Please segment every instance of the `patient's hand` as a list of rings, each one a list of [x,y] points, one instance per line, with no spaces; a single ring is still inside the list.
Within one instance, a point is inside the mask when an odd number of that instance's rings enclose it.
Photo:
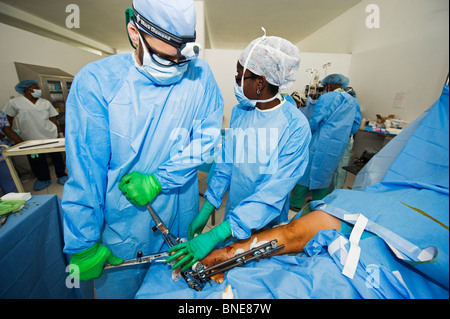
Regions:
[[[239,242],[228,245],[228,246],[219,249],[214,250],[203,259],[201,261],[205,267],[205,268],[210,267],[217,264],[227,260],[235,256],[236,249],[236,245],[240,246]],[[220,284],[224,281],[224,273],[218,273],[210,277],[213,281]]]

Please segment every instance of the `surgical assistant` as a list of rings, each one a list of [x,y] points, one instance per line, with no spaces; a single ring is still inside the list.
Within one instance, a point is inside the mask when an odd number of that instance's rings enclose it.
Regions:
[[[57,120],[58,113],[51,103],[47,100],[42,98],[42,91],[37,82],[31,78],[18,82],[14,89],[22,96],[9,100],[4,109],[4,113],[6,114],[11,125],[16,124],[19,132],[20,142],[32,140],[57,138],[62,137],[63,134]],[[33,154],[27,156],[32,171],[37,179],[34,184],[34,190],[39,191],[49,187],[52,183],[49,169],[45,154]],[[54,166],[58,184],[64,185],[68,178],[65,169],[66,169],[62,153],[58,152],[48,154],[52,160]]]
[[[137,49],[133,54],[118,54],[92,63],[83,68],[75,77],[67,103],[67,117],[72,119],[67,123],[66,134],[67,165],[71,173],[63,194],[65,253],[72,254],[71,264],[78,266],[81,278],[87,280],[101,276],[105,261],[119,265],[123,259],[134,258],[139,250],[146,254],[155,253],[167,248],[161,235],[150,230],[154,224],[144,204],[151,202],[154,209],[174,234],[186,238],[189,224],[198,212],[198,185],[196,169],[205,161],[219,140],[224,101],[208,64],[197,57],[198,49],[185,53],[184,48],[191,48],[195,40],[196,13],[193,0],[133,0],[134,18],[127,26],[130,39]],[[95,281],[99,298],[132,298],[140,285],[144,269],[138,267],[108,272]],[[155,26],[159,31],[154,34]]]
[[[308,167],[296,186],[292,196],[290,205],[293,209],[301,207],[308,189],[313,191],[313,200],[319,200],[326,196],[333,177],[333,174],[341,159],[348,144],[350,136],[358,130],[361,119],[361,114],[359,102],[343,90],[349,85],[349,79],[341,74],[332,74],[322,79],[322,85],[324,85],[327,93],[321,95],[314,108],[313,115],[309,122],[312,135],[312,139],[309,152],[309,160]]]
[[[265,35],[250,43],[241,54],[237,64],[237,73],[235,85],[235,94],[239,104],[233,108],[230,128],[225,136],[222,158],[219,158],[205,195],[206,200],[200,213],[190,226],[189,241],[171,248],[168,252],[177,251],[167,260],[170,261],[184,255],[182,259],[173,265],[173,269],[183,264],[182,270],[189,268],[192,264],[206,256],[215,246],[231,236],[238,239],[244,239],[250,237],[252,231],[277,223],[287,221],[289,208],[289,194],[305,170],[308,159],[308,147],[311,137],[309,126],[306,119],[293,103],[281,97],[279,92],[292,86],[295,80],[300,61],[300,53],[297,47],[283,38]],[[229,190],[224,221],[208,232],[202,234],[203,228],[212,212],[221,206],[223,195]]]

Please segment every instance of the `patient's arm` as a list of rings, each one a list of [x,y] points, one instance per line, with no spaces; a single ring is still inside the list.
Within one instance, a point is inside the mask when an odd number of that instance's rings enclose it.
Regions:
[[[202,261],[206,268],[233,257],[237,249],[242,249],[247,252],[250,248],[250,245],[256,236],[257,242],[266,241],[277,239],[277,245],[284,245],[284,247],[273,254],[276,255],[302,252],[304,247],[320,230],[333,229],[340,230],[340,220],[322,211],[315,210],[304,216],[294,220],[288,224],[260,232],[251,236],[250,238],[236,242],[223,248],[214,250],[207,256]]]

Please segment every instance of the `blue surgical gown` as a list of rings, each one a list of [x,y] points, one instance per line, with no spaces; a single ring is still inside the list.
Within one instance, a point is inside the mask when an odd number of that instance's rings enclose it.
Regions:
[[[277,107],[264,111],[257,108],[248,108],[238,105],[233,108],[230,129],[226,131],[222,155],[218,157],[213,177],[208,183],[209,187],[204,196],[211,204],[217,208],[221,207],[223,195],[229,190],[228,194],[224,220],[228,219],[231,225],[233,237],[240,239],[248,238],[251,234],[251,230],[281,222],[287,221],[289,208],[289,194],[304,171],[308,161],[308,148],[311,137],[309,126],[306,119],[293,103],[283,99],[282,103]]]
[[[358,130],[361,119],[361,113],[359,104],[357,100],[347,93],[333,91],[322,95],[315,106],[312,117],[309,122],[311,130],[312,136],[308,166],[304,174],[298,183],[313,190],[326,188],[332,183],[333,174],[343,155],[348,143],[350,135],[354,134]]]
[[[64,221],[65,253],[72,254],[85,250],[100,241],[110,249],[113,254],[124,259],[134,258],[139,250],[146,254],[159,252],[165,246],[161,232],[151,232],[154,223],[146,207],[138,207],[130,203],[117,187],[123,176],[134,171],[144,174],[155,174],[163,190],[152,203],[152,207],[175,236],[186,237],[189,224],[198,211],[198,186],[196,168],[209,157],[219,139],[223,112],[223,98],[207,63],[199,59],[189,62],[188,69],[180,81],[170,86],[160,86],[151,81],[138,70],[131,54],[119,54],[88,64],[75,76],[66,105],[66,142],[67,164],[70,177],[65,186],[62,203],[65,216]]]

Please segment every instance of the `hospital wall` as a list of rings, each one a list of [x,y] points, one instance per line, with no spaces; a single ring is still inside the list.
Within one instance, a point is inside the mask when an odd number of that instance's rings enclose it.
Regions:
[[[84,65],[103,57],[75,47],[26,31],[0,23],[0,39],[2,44],[0,52],[0,68],[1,72],[0,83],[0,109],[3,109],[10,97],[19,95],[13,88],[19,81],[15,67],[14,62],[18,62],[51,67],[58,68],[70,74],[75,75]]]
[[[210,66],[223,96],[225,102],[223,128],[229,127],[232,108],[238,103],[235,97],[233,84],[235,79],[236,71],[236,64],[242,50],[229,50],[207,49],[204,53],[204,58]],[[332,62],[331,66],[328,70],[328,75],[330,72],[341,73],[347,75],[349,71],[351,62],[351,54],[315,53],[301,52],[301,60],[297,80],[291,89],[284,93],[290,94],[295,91],[303,92],[306,85],[310,83],[310,76],[307,70],[313,68],[317,70],[321,79],[325,74],[325,70],[321,66],[328,62]]]
[[[376,113],[385,116],[393,113],[398,118],[411,122],[419,116],[438,99],[449,70],[449,0],[364,0],[296,45],[301,49],[309,52],[346,53],[352,55],[349,73],[350,83],[356,90],[364,118],[376,119]],[[380,28],[368,28],[365,21],[373,11],[366,12],[366,8],[371,4],[377,4],[380,10]]]

